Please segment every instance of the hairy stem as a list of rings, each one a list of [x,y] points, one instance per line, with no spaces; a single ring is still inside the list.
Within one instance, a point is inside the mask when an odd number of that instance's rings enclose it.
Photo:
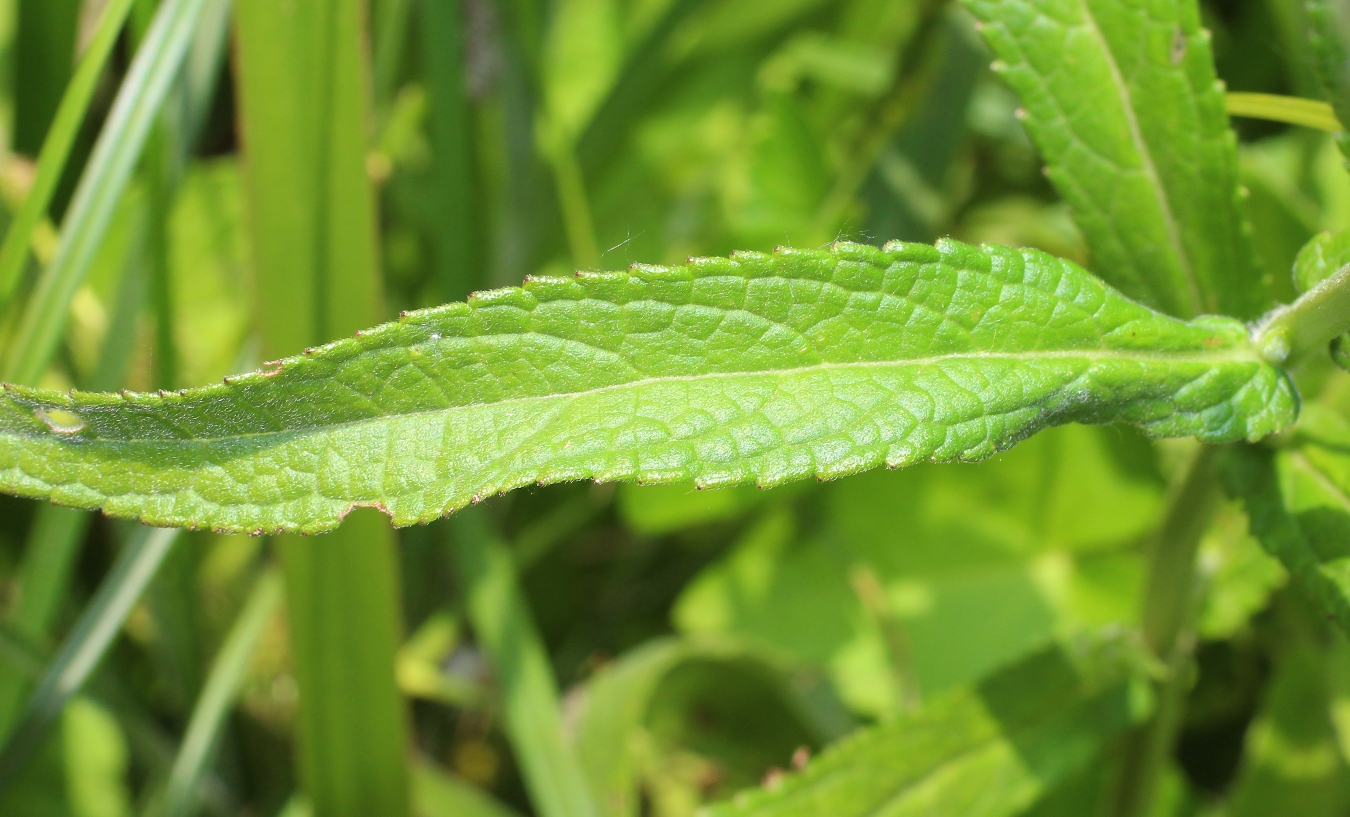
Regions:
[[[1190,676],[1193,642],[1190,630],[1198,596],[1196,563],[1200,541],[1217,507],[1218,493],[1214,469],[1214,448],[1206,446],[1198,449],[1172,496],[1150,555],[1140,630],[1146,645],[1163,669],[1154,686],[1156,707],[1153,717],[1130,737],[1125,747],[1111,813],[1115,817],[1142,817],[1150,813],[1156,788],[1173,745]]]
[[[1311,353],[1325,349],[1332,339],[1350,330],[1350,265],[1343,267],[1303,295],[1292,304],[1272,312],[1257,325],[1255,332],[1257,348],[1268,361],[1275,364],[1292,365]]]

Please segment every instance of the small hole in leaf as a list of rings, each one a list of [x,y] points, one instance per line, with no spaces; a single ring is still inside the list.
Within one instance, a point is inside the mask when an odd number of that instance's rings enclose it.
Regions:
[[[76,412],[58,408],[51,409],[35,409],[33,413],[53,431],[60,434],[74,434],[84,430],[86,423]]]

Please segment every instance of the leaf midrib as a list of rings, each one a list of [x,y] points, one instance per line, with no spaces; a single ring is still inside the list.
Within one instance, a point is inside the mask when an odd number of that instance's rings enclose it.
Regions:
[[[1291,461],[1298,467],[1306,473],[1335,501],[1341,505],[1343,511],[1350,513],[1350,497],[1343,488],[1324,472],[1301,451],[1295,451],[1290,454]]]
[[[908,359],[815,364],[791,368],[660,376],[636,379],[577,391],[507,398],[500,400],[403,412],[274,431],[247,432],[215,437],[176,438],[172,437],[84,437],[77,433],[65,438],[75,444],[135,445],[140,444],[169,445],[205,445],[233,441],[299,437],[390,420],[484,408],[500,408],[552,400],[574,399],[608,392],[659,384],[733,379],[747,377],[775,377],[820,372],[919,367],[966,360],[1024,361],[1081,359],[1091,361],[1104,360],[1213,365],[1232,363],[1263,364],[1252,349],[1228,348],[1212,352],[1192,351],[1173,353],[1144,350],[1052,350],[1024,352],[967,352]],[[54,439],[51,434],[26,435],[19,431],[12,431],[3,436]],[[69,409],[78,413],[80,407],[76,405]]]
[[[1131,141],[1139,153],[1144,171],[1150,182],[1160,208],[1169,243],[1174,251],[1186,280],[1187,289],[1193,311],[1197,314],[1205,310],[1203,295],[1188,254],[1181,239],[1180,231],[1170,201],[1164,188],[1149,146],[1143,135],[1134,107],[1130,92],[1116,59],[1087,0],[1079,0],[1087,27],[1100,46],[1122,105]]]

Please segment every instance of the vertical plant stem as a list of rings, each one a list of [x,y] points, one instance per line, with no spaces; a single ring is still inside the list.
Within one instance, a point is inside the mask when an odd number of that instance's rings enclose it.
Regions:
[[[1151,813],[1155,793],[1174,743],[1189,682],[1193,647],[1193,622],[1198,600],[1197,558],[1200,541],[1216,510],[1219,496],[1213,449],[1204,445],[1196,451],[1181,482],[1173,492],[1150,556],[1144,592],[1141,632],[1146,646],[1163,669],[1155,683],[1156,709],[1150,721],[1131,735],[1125,747],[1113,802],[1113,817],[1143,817]]]
[[[278,357],[370,325],[380,318],[373,194],[364,168],[370,103],[359,0],[239,0],[237,7],[239,89],[265,354]],[[353,513],[338,532],[320,537],[284,536],[278,540],[285,578],[293,653],[300,695],[299,741],[301,778],[316,817],[400,816],[408,813],[407,724],[395,681],[395,657],[400,629],[394,539],[386,519],[370,511]]]
[[[563,732],[558,692],[552,669],[517,580],[509,549],[493,535],[480,509],[465,509],[452,517],[449,524],[453,537],[452,551],[463,586],[467,614],[481,647],[487,652],[496,676],[506,729],[534,806],[541,817],[594,817],[598,815],[575,755],[566,743]]]
[[[447,302],[461,300],[479,284],[472,262],[471,178],[472,174],[469,109],[464,72],[464,26],[460,0],[424,0],[423,50],[430,105],[429,126],[433,155],[434,194],[437,202],[437,225],[432,236],[440,300]]]
[[[583,269],[597,269],[599,264],[599,251],[584,176],[570,139],[558,136],[555,143],[547,148],[547,155],[552,166],[569,247],[574,265]]]
[[[405,51],[408,29],[409,10],[412,0],[380,0],[375,6],[372,37],[373,41],[373,94],[376,107],[383,114],[395,96],[398,77]]]

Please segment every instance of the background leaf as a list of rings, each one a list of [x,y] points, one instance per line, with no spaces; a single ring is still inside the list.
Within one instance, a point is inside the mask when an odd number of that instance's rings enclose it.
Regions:
[[[971,815],[1016,814],[1052,785],[1082,769],[1111,737],[1146,715],[1145,705],[1130,694],[1128,658],[1108,647],[1101,653],[1049,650],[985,681],[974,691],[947,696],[896,722],[861,733],[812,762],[803,772],[713,811],[717,815],[783,815],[831,813],[843,815],[924,814],[937,807]]]
[[[1212,311],[1253,319],[1270,304],[1270,283],[1262,280],[1251,250],[1248,227],[1240,207],[1234,139],[1227,125],[1222,92],[1213,71],[1209,33],[1201,28],[1197,5],[1189,0],[1172,0],[1159,6],[1135,1],[1077,0],[1070,3],[1019,2],[1013,5],[972,0],[967,5],[983,23],[985,37],[999,59],[994,68],[1019,92],[1025,112],[1025,124],[1046,159],[1048,176],[1069,205],[1091,248],[1093,268],[1128,294],[1183,317]]]

